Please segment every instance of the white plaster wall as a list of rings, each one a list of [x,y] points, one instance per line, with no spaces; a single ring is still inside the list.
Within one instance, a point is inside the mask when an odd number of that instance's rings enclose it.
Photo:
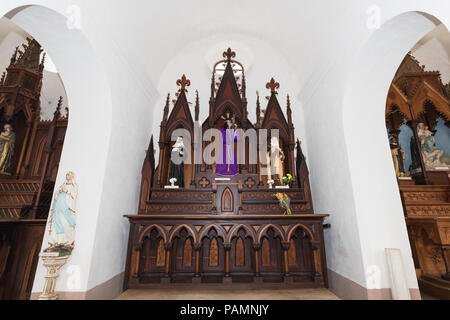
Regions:
[[[282,3],[270,1],[230,1],[226,4],[203,0],[194,3],[177,1],[88,1],[36,0],[35,3],[44,5],[64,14],[70,4],[77,4],[82,11],[81,30],[65,30],[61,17],[41,20],[32,10],[13,19],[41,42],[55,61],[65,84],[72,111],[58,182],[62,183],[64,171],[77,171],[80,188],[77,247],[69,263],[82,267],[80,289],[68,288],[66,273],[59,281],[57,291],[86,291],[123,271],[128,229],[122,214],[135,212],[137,204],[141,164],[152,128],[161,118],[155,108],[163,108],[161,93],[174,92],[176,79],[183,70],[176,70],[185,52],[189,57],[188,63],[200,61],[194,53],[215,44],[215,35],[221,41],[249,41],[249,48],[266,48],[278,58],[266,65],[267,57],[256,51],[254,55],[266,68],[254,67],[255,79],[248,84],[263,89],[267,78],[258,79],[267,70],[280,70],[281,90],[289,89],[289,79],[296,79],[294,92],[299,92],[295,106],[303,106],[304,123],[296,116],[295,127],[305,129],[315,208],[317,212],[330,214],[331,230],[326,230],[326,244],[329,268],[365,287],[386,288],[390,286],[383,251],[385,247],[401,248],[409,287],[417,288],[410,252],[390,158],[382,114],[389,84],[402,58],[433,26],[422,19],[402,20],[391,36],[372,42],[375,30],[367,28],[367,7],[378,5],[381,24],[405,12],[417,10],[427,12],[437,17],[448,26],[450,22],[449,3],[437,0],[368,1],[287,1]],[[199,88],[203,100],[209,95],[202,83],[209,84],[210,74],[206,68],[197,70],[193,64],[186,69],[192,71],[193,87]],[[0,14],[29,3],[18,0],[4,0],[0,5]],[[34,291],[41,291],[43,271],[39,265]],[[369,69],[362,69],[361,78],[355,73],[362,60],[367,62]],[[369,49],[373,44],[378,50],[372,56]],[[207,103],[202,100],[202,110],[208,109]],[[255,104],[249,102],[250,115]],[[291,68],[292,78],[285,68]],[[371,146],[361,144],[371,140]]]

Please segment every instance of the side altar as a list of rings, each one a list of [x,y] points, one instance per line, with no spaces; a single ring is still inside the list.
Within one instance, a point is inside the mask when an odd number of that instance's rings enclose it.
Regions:
[[[177,284],[227,284],[246,283],[256,287],[268,285],[310,287],[324,287],[328,286],[323,226],[326,215],[314,214],[309,181],[309,172],[300,142],[295,137],[289,95],[287,99],[286,117],[278,101],[279,84],[273,79],[265,86],[270,92],[266,109],[262,111],[258,93],[255,124],[248,120],[245,71],[232,49],[228,49],[214,67],[211,84],[209,115],[203,123],[199,124],[200,105],[197,91],[193,118],[187,97],[187,89],[191,83],[184,75],[177,83],[180,88],[170,112],[170,94],[167,98],[160,130],[158,165],[155,160],[154,140],[152,136],[143,166],[138,215],[126,215],[130,223],[130,230],[124,289]]]

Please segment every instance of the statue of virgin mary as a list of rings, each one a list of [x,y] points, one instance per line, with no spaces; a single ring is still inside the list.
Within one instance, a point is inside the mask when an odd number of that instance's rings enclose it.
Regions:
[[[182,137],[178,137],[175,143],[172,148],[171,157],[171,161],[169,175],[169,181],[175,178],[176,180],[174,185],[181,187],[179,188],[184,188],[184,150],[185,146]]]
[[[75,230],[76,222],[75,218],[76,210],[76,202],[78,191],[78,187],[75,181],[75,177],[73,172],[67,172],[64,184],[59,187],[55,196],[50,218],[50,227],[49,231],[50,235],[50,243],[51,247],[68,247],[73,248],[75,239]]]

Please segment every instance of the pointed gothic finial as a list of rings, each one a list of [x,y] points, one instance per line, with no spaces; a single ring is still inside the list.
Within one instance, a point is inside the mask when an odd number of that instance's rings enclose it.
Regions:
[[[183,76],[176,82],[177,86],[180,86],[180,88],[178,92],[183,92],[181,91],[187,92],[186,87],[189,87],[191,84],[190,79],[189,81],[183,73]]]
[[[5,78],[6,74],[6,72],[3,72],[2,76],[0,80],[0,86],[4,85]]]
[[[19,47],[18,45],[15,49],[15,50],[10,60],[10,66],[12,66],[17,60],[17,55],[19,51]]]
[[[66,114],[65,118],[68,119],[69,117],[69,109],[67,105],[65,108]]]
[[[242,93],[242,97],[245,98],[246,96],[246,80],[244,72],[242,74],[242,90],[241,88]]]
[[[230,49],[232,48],[228,48],[227,51],[226,50],[223,54],[223,57],[227,59],[228,62],[231,62],[232,59],[236,57],[236,53],[235,52]]]
[[[288,124],[291,125],[292,123],[292,113],[290,100],[290,96],[288,95],[287,95],[287,110],[288,120]]]
[[[273,79],[275,78],[272,78],[271,81],[266,84],[266,88],[271,90],[271,93],[274,94],[278,94],[278,92],[276,90],[280,88],[280,84]]]
[[[259,125],[261,121],[261,111],[260,100],[259,91],[256,91],[257,98],[256,109],[256,124]]]
[[[196,122],[199,121],[199,110],[200,112],[199,107],[200,109],[199,95],[198,90],[196,90],[196,95],[195,112],[195,120]]]
[[[168,118],[170,103],[170,92],[167,96],[166,103],[164,109],[163,121],[166,121]]]
[[[54,114],[54,120],[56,120],[60,118],[61,116],[61,109],[63,101],[63,97],[61,95],[58,101],[58,104]]]
[[[42,56],[42,58],[41,62],[39,66],[39,71],[42,72],[44,70],[46,58],[46,53],[44,52]]]

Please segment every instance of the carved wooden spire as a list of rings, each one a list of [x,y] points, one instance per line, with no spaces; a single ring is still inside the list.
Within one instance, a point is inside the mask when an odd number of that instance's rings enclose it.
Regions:
[[[58,101],[58,104],[54,114],[54,120],[58,120],[61,116],[61,109],[63,101],[63,97],[61,95]]]
[[[280,88],[280,84],[273,79],[275,78],[273,78],[266,84],[266,88],[271,90],[271,93],[274,94],[278,94],[278,92],[276,90]]]
[[[15,49],[15,50],[10,60],[10,67],[14,65],[14,64],[17,60],[17,56],[19,49],[18,45]]]
[[[166,106],[165,104],[164,110],[163,121],[167,121],[169,112],[170,100],[170,92],[167,96],[166,102]]]
[[[290,97],[291,96],[287,95],[287,109],[288,123],[290,127],[293,123],[292,122],[292,113],[290,99]]]
[[[199,107],[200,109],[199,95],[198,90],[196,90],[196,95],[195,112],[195,120],[196,122],[199,121],[199,110],[200,112]]]
[[[236,53],[235,52],[230,49],[232,48],[228,48],[227,51],[226,50],[223,54],[223,57],[226,58],[227,62],[231,62],[232,59],[236,57]]]
[[[5,78],[6,74],[6,72],[3,72],[2,76],[0,80],[0,86],[4,85]]]
[[[41,62],[39,66],[39,71],[42,72],[43,72],[45,65],[46,58],[46,54],[44,51]]]
[[[256,126],[258,127],[260,125],[261,121],[261,113],[260,98],[259,93],[260,92],[256,91],[257,96],[256,109]]]
[[[246,80],[244,72],[242,74],[242,86],[241,91],[243,99],[244,98],[246,98]]]
[[[187,92],[186,86],[187,87],[189,87],[191,84],[190,79],[189,81],[183,73],[183,77],[182,75],[181,79],[177,80],[176,84],[180,87],[179,91],[177,92],[183,92],[181,91]]]

